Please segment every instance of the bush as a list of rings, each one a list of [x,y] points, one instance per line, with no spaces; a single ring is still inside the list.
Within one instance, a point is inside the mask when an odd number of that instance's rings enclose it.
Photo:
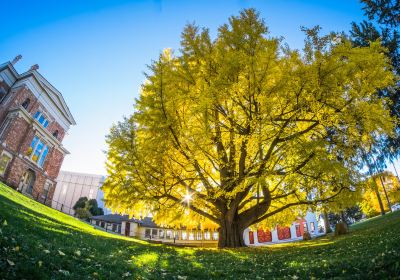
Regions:
[[[90,212],[87,209],[79,208],[77,210],[76,208],[75,216],[79,218],[80,219],[87,219],[91,216],[92,216]]]
[[[346,223],[340,222],[341,223],[337,223],[335,227],[335,236],[346,234],[348,233],[348,227]]]
[[[303,240],[311,240],[311,236],[309,232],[304,232],[303,235]]]
[[[87,197],[80,197],[73,207],[74,210],[76,210],[80,208],[85,208],[86,204],[88,200]]]

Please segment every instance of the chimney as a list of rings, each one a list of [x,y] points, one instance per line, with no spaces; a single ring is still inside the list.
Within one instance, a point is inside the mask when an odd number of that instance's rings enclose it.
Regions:
[[[12,60],[11,64],[14,65],[21,59],[22,59],[22,55],[18,55]]]
[[[39,65],[37,64],[35,64],[31,66],[30,71],[37,70],[39,69]]]

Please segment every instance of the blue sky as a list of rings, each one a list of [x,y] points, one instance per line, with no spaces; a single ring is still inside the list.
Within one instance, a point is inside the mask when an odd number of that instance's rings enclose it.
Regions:
[[[80,1],[66,0],[30,1],[3,0],[1,6],[4,16],[0,33],[0,63],[11,60],[18,54],[22,54],[23,58],[16,66],[19,72],[25,71],[33,64],[39,64],[41,73],[58,89],[62,92],[77,123],[69,132],[64,141],[64,146],[72,153],[65,158],[62,170],[101,174],[105,174],[105,136],[113,123],[132,113],[134,100],[138,95],[147,65],[151,63],[165,47],[178,50],[181,32],[185,24],[193,22],[209,28],[212,35],[216,34],[217,27],[226,22],[229,16],[238,14],[241,9],[251,7],[257,9],[265,20],[273,36],[283,36],[291,48],[302,48],[304,36],[300,30],[300,25],[309,27],[319,24],[325,32],[334,31],[349,31],[352,20],[358,22],[364,19],[361,4],[356,0],[310,0],[218,1],[158,1],[94,0]]]

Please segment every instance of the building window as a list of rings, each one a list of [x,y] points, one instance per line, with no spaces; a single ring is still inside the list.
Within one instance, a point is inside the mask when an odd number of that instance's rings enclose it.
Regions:
[[[46,181],[43,192],[43,199],[46,200],[47,200],[48,195],[51,188],[53,184],[49,181]]]
[[[193,232],[189,232],[189,238],[187,239],[191,240],[194,240],[194,233]]]
[[[159,238],[162,239],[164,238],[164,230],[159,230]]]
[[[173,233],[172,230],[166,230],[166,239],[172,239],[172,237]]]
[[[10,125],[11,121],[11,119],[9,116],[3,123],[3,124],[0,129],[0,138],[2,138],[4,134]]]
[[[315,230],[315,226],[314,222],[311,222],[310,224],[311,232],[313,233]]]
[[[3,152],[0,157],[0,175],[2,176],[4,175],[10,161],[11,161],[12,157],[12,156],[7,153]]]
[[[216,232],[213,232],[213,240],[218,240],[218,232],[214,231]]]
[[[298,224],[295,225],[296,231],[296,236],[298,237],[302,236],[301,235],[300,225]]]
[[[196,234],[196,240],[202,240],[202,232],[200,231],[199,230]]]
[[[22,102],[22,107],[27,110],[30,103],[30,99],[28,98],[27,97],[23,103]]]
[[[45,115],[42,112],[38,111],[37,111],[34,116],[35,119],[42,125],[46,128],[48,126],[49,122]]]
[[[209,231],[205,231],[207,232],[204,232],[204,239],[207,240],[211,240],[211,233]]]
[[[158,230],[156,229],[152,229],[152,238],[157,238],[158,234]]]
[[[182,231],[182,240],[187,240],[187,232],[186,231]]]
[[[58,138],[59,131],[57,130],[55,130],[53,134],[54,137],[57,138]]]
[[[32,141],[30,148],[28,150],[27,155],[42,168],[43,165],[46,157],[48,153],[49,148],[39,137],[35,136]]]
[[[149,229],[145,229],[145,238],[150,238],[151,232],[151,230]]]
[[[308,232],[308,226],[306,222],[303,224],[303,226],[304,232]]]
[[[89,192],[88,198],[91,199],[93,199],[93,189],[90,189]]]

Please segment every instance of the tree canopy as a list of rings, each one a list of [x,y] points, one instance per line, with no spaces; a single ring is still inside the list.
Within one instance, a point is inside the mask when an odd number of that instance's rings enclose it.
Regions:
[[[80,218],[87,218],[91,216],[102,215],[104,215],[104,212],[102,208],[98,206],[97,200],[95,199],[89,199],[86,197],[80,197],[77,201],[73,207],[76,213],[75,214]]]
[[[400,36],[399,32],[400,22],[400,4],[398,0],[362,0],[364,11],[369,20],[365,20],[359,24],[352,22],[352,28],[350,32],[352,42],[354,46],[369,46],[370,43],[379,40],[385,48],[385,53],[390,59],[393,72],[398,76],[400,72]],[[371,161],[368,164],[373,170],[376,173],[382,172],[386,165],[386,159],[392,160],[398,156],[400,152],[400,124],[398,121],[395,125],[395,129],[393,134],[384,136],[378,135],[375,145],[367,149],[368,155],[367,160]],[[400,88],[397,80],[397,83],[386,88],[378,90],[378,94],[383,97],[391,101],[388,103],[391,114],[396,118],[400,118]],[[370,158],[376,158],[375,161]]]
[[[344,200],[356,191],[361,180],[359,171],[360,153],[359,147],[374,140],[372,134],[390,134],[393,129],[393,120],[387,107],[387,99],[378,97],[377,91],[394,83],[394,77],[384,49],[377,41],[365,47],[353,47],[350,41],[340,34],[319,35],[319,28],[306,29],[305,48],[301,51],[289,49],[281,40],[269,36],[267,26],[256,11],[248,9],[230,18],[228,23],[221,26],[215,39],[211,39],[208,29],[191,24],[183,29],[180,52],[166,50],[150,66],[133,114],[112,127],[107,139],[109,145],[107,166],[109,175],[103,187],[106,205],[115,210],[138,216],[150,211],[158,223],[170,226],[188,226],[219,229],[219,247],[243,246],[243,230],[249,226],[262,223],[270,225],[291,221],[312,206],[335,200]]]

